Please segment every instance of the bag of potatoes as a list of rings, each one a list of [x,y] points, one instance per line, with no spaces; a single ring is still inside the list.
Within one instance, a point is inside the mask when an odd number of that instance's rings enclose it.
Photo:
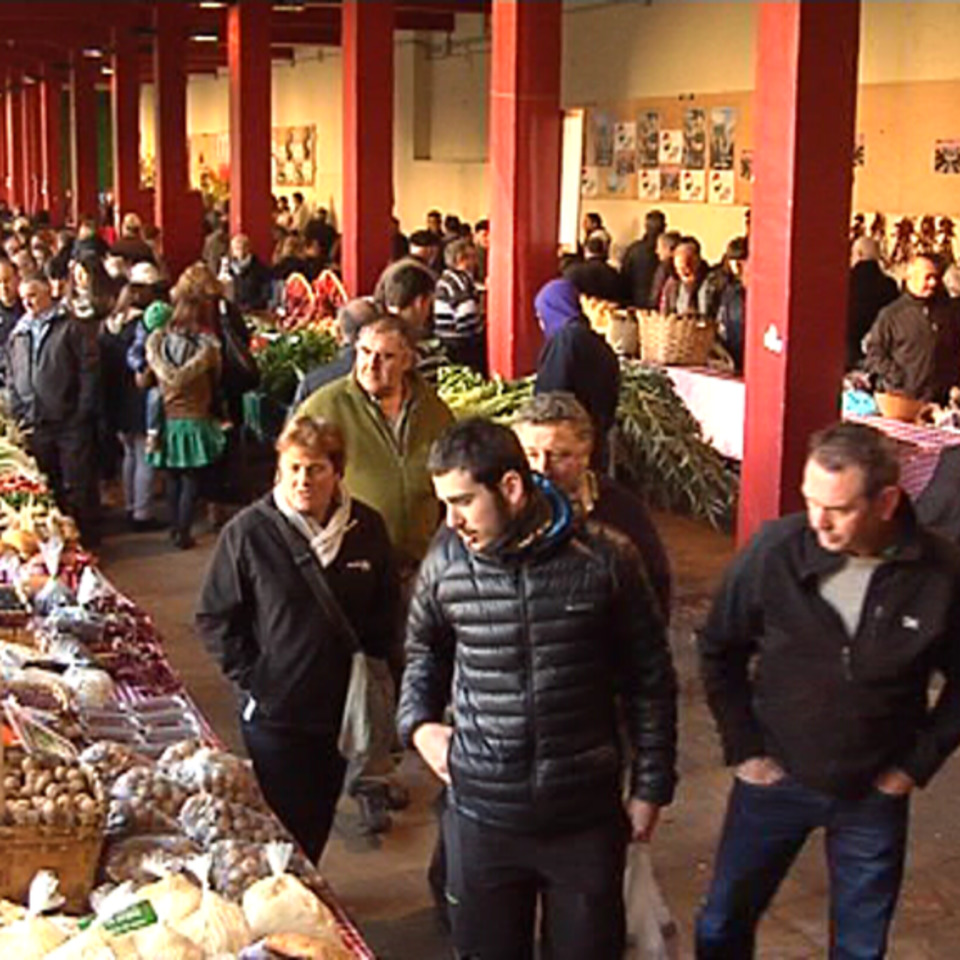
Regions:
[[[268,843],[265,848],[272,875],[253,883],[242,896],[243,911],[254,937],[259,938],[276,933],[295,933],[313,937],[322,937],[335,929],[335,920],[329,908],[297,878],[287,871],[293,851],[292,845],[285,843]]]
[[[236,954],[253,939],[241,908],[215,893],[210,887],[210,856],[202,856],[192,859],[190,867],[203,884],[199,908],[190,915],[172,924],[175,930],[187,937],[203,950],[203,955]]]
[[[38,960],[45,957],[68,939],[64,930],[53,921],[42,915],[46,911],[61,905],[63,901],[57,894],[58,879],[52,872],[43,869],[34,878],[29,888],[27,916],[0,931],[0,957],[14,957],[18,960]]]

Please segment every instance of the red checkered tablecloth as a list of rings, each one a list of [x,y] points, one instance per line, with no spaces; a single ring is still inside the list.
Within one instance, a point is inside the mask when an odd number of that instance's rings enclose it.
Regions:
[[[929,484],[936,470],[942,451],[947,448],[960,445],[960,431],[945,428],[929,427],[877,416],[848,416],[847,419],[863,423],[881,431],[897,442],[901,469],[901,486],[913,500],[919,497]]]

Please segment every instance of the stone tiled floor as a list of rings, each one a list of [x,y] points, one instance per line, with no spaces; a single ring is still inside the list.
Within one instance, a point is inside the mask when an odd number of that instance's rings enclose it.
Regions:
[[[704,614],[708,598],[732,552],[731,540],[690,521],[663,515],[657,519],[673,560],[677,584],[672,643],[681,683],[681,784],[676,802],[664,816],[652,849],[656,872],[679,927],[680,957],[691,957],[691,920],[709,879],[712,855],[722,817],[730,774],[720,767],[718,744],[697,682],[691,630]],[[416,758],[408,755],[401,770],[414,795],[411,808],[396,816],[394,830],[380,841],[358,837],[356,808],[345,799],[322,867],[382,960],[439,960],[450,955],[434,923],[424,876],[436,829],[430,805],[437,786]],[[196,595],[212,545],[212,535],[201,535],[199,548],[186,554],[172,550],[163,534],[109,538],[103,551],[103,565],[110,576],[154,616],[166,639],[171,658],[217,731],[235,749],[239,748],[231,691],[194,637],[190,625]],[[890,955],[898,960],[949,960],[960,953],[960,763],[954,760],[915,801],[908,873]],[[826,956],[826,879],[820,841],[815,836],[789,876],[761,928],[758,956],[772,960],[804,960]]]

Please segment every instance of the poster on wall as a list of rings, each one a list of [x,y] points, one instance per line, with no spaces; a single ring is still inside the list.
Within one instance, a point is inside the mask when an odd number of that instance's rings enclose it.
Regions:
[[[739,168],[740,178],[746,182],[753,183],[753,151],[749,149],[743,149],[740,153],[740,161]]]
[[[734,170],[734,157],[736,137],[736,109],[729,107],[717,107],[710,110],[710,166],[712,170],[729,171]]]
[[[679,165],[682,154],[683,138],[682,131],[668,129],[659,131],[659,166],[666,166]]]
[[[620,122],[615,124],[614,131],[615,152],[629,151],[633,152],[636,147],[636,124],[633,122]]]
[[[711,170],[709,176],[709,186],[708,197],[710,204],[733,205],[735,197],[735,183],[733,170]]]
[[[704,170],[706,165],[706,114],[703,108],[689,108],[684,111],[682,153],[682,166],[689,170]]]
[[[659,165],[659,145],[660,119],[658,111],[646,111],[638,115],[636,126],[637,150],[637,165],[639,169],[656,169]]]
[[[593,112],[592,136],[593,152],[592,165],[598,167],[609,167],[613,166],[614,144],[614,125],[611,117],[607,114],[600,112]]]
[[[614,169],[617,174],[622,177],[626,177],[635,174],[636,170],[636,153],[634,149],[629,150],[617,151],[615,155]]]
[[[191,187],[209,195],[215,195],[220,190],[228,192],[230,155],[229,146],[229,133],[224,132],[216,134],[195,134],[188,138],[189,165]]]
[[[637,173],[638,191],[638,199],[653,202],[661,200],[661,178],[659,169],[642,169]]]
[[[934,157],[934,172],[940,174],[960,174],[960,140],[935,140]]]
[[[630,177],[626,175],[622,175],[617,173],[616,169],[611,168],[603,172],[603,184],[605,192],[608,196],[623,197],[627,196],[629,192]]]
[[[316,167],[316,125],[302,126],[274,127],[272,131],[272,183],[278,187],[311,187],[315,185]]]
[[[677,166],[669,166],[660,168],[660,184],[661,200],[665,201],[680,200],[680,168]]]
[[[702,170],[696,170],[684,169],[681,174],[680,181],[680,199],[684,202],[703,202],[706,198],[706,172]]]
[[[581,182],[581,195],[584,197],[597,197],[599,193],[599,182],[598,171],[595,166],[585,166],[582,171]]]

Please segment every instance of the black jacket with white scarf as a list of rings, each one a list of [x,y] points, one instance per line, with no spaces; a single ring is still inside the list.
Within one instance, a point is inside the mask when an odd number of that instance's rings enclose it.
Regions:
[[[269,722],[306,730],[335,734],[339,730],[350,674],[351,646],[324,614],[276,524],[277,519],[288,522],[275,505],[272,492],[237,515],[221,533],[204,582],[196,615],[197,628],[207,648],[218,660],[225,674],[256,701],[258,714]],[[333,562],[322,571],[364,650],[370,656],[385,657],[397,625],[398,586],[387,532],[379,513],[361,502],[352,500],[351,525]],[[275,515],[266,517],[263,506]]]

